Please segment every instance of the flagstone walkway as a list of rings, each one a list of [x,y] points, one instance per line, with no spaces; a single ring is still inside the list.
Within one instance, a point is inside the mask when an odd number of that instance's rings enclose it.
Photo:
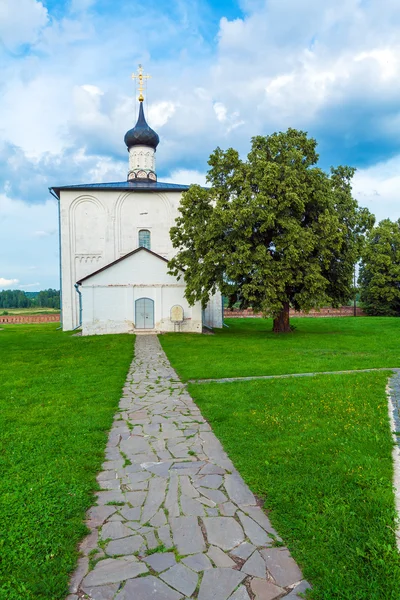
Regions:
[[[136,336],[135,354],[107,445],[106,461],[98,478],[102,490],[98,494],[97,504],[89,511],[87,523],[92,532],[81,545],[83,556],[72,579],[69,600],[88,598],[95,600],[174,600],[193,598],[200,600],[270,600],[281,598],[294,600],[309,587],[287,549],[276,544],[281,540],[235,468],[171,366],[155,335]]]

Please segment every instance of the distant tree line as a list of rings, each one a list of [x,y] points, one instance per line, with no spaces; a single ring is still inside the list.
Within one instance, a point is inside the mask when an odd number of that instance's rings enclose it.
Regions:
[[[60,309],[60,292],[57,290],[49,288],[51,289],[44,290],[37,292],[25,292],[21,290],[5,290],[0,292],[0,308],[6,309],[9,308],[32,308],[39,307]]]

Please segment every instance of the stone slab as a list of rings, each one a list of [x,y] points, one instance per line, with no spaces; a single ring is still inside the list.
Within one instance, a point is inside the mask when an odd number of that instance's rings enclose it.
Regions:
[[[279,548],[267,548],[260,550],[260,552],[266,562],[267,568],[278,585],[282,587],[290,586],[302,580],[302,574],[299,568],[287,549],[277,547]]]
[[[110,516],[116,512],[117,508],[116,506],[104,505],[106,506],[97,506],[93,507],[88,511],[87,516],[87,520],[88,526],[95,527],[103,524]]]
[[[136,557],[125,557],[127,558],[113,559],[107,559],[99,561],[95,566],[93,570],[89,572],[82,582],[82,587],[100,586],[104,584],[115,583],[123,581],[127,579],[136,577],[140,574],[146,573],[149,569],[142,563],[140,563]]]
[[[227,497],[226,496],[222,491],[209,488],[199,487],[198,486],[198,491],[203,495],[217,504],[225,503],[227,501]]]
[[[255,551],[256,547],[253,545],[247,542],[243,542],[243,543],[229,553],[232,555],[242,559],[245,560]]]
[[[267,581],[264,579],[253,578],[250,584],[251,589],[254,594],[256,600],[273,600],[280,597],[284,594],[285,590],[280,587],[275,585],[271,582]]]
[[[143,559],[154,571],[158,572],[162,572],[176,564],[175,556],[171,551],[166,553],[155,553]]]
[[[103,540],[110,539],[114,540],[130,536],[132,535],[132,530],[122,523],[118,521],[111,522],[107,522],[101,529],[101,536]]]
[[[89,560],[87,556],[84,556],[79,558],[76,570],[74,572],[70,580],[69,592],[74,593],[78,591],[81,582],[88,570],[89,564]]]
[[[230,596],[229,600],[250,600],[250,597],[246,589],[243,585],[240,585],[238,589]]]
[[[108,584],[108,585],[93,587],[83,587],[82,591],[86,594],[93,600],[113,600],[116,593],[119,587],[119,583]]]
[[[191,498],[181,493],[180,501],[182,513],[187,516],[198,516],[202,517],[206,514],[203,505],[194,498]]]
[[[222,516],[234,516],[237,510],[237,507],[231,502],[224,502],[226,503],[219,504],[218,507],[219,510]]]
[[[311,586],[307,581],[303,580],[284,598],[287,600],[298,600],[304,596],[299,596],[299,593],[304,594],[306,590],[311,588]]]
[[[235,589],[243,580],[245,576],[243,573],[229,568],[216,568],[205,571],[200,587],[198,598],[198,600],[227,600]]]
[[[206,554],[199,554],[191,555],[181,560],[183,563],[194,571],[199,572],[212,568],[211,562]]]
[[[251,505],[256,505],[256,501],[254,496],[238,473],[234,471],[234,473],[225,475],[225,488],[231,501],[236,504]]]
[[[277,531],[273,528],[269,519],[262,509],[259,507],[250,506],[246,506],[242,505],[241,507],[243,511],[248,515],[255,521],[266,531],[278,537]]]
[[[178,551],[181,555],[195,554],[204,552],[206,548],[203,536],[196,517],[190,516],[185,517],[178,517],[170,520],[174,543],[177,547]]]
[[[233,568],[236,564],[229,556],[229,555],[224,552],[219,548],[215,546],[210,546],[208,550],[207,555],[213,562],[217,567]]]
[[[242,524],[245,531],[246,535],[255,546],[265,546],[271,543],[271,540],[267,533],[254,521],[249,517],[240,511],[239,510],[237,514]]]
[[[170,517],[179,517],[178,493],[178,477],[174,476],[169,479],[169,484],[165,502],[164,506],[168,511]]]
[[[230,550],[243,542],[245,538],[243,530],[237,521],[231,517],[205,517],[203,520],[207,535],[208,543],[219,547],[225,550]]]
[[[148,600],[152,599],[157,600],[179,600],[183,598],[181,594],[171,588],[161,580],[153,576],[147,576],[127,581],[123,589],[116,595],[116,600]]]
[[[134,508],[124,507],[120,512],[123,518],[129,521],[139,521],[140,519],[141,512],[141,508],[139,507]]]
[[[264,560],[259,553],[260,552],[255,551],[246,562],[242,567],[242,572],[252,576],[265,579],[267,578],[266,569],[266,564]]]
[[[164,478],[154,478],[149,481],[149,487],[147,497],[142,511],[141,522],[144,523],[150,520],[157,512],[163,502],[164,502],[167,482]]]
[[[180,563],[175,565],[160,575],[162,580],[175,589],[187,596],[191,596],[196,588],[198,580],[198,575],[194,573],[191,569]]]
[[[143,538],[139,535],[135,535],[133,536],[125,537],[121,539],[114,540],[108,543],[105,549],[106,553],[107,554],[112,556],[117,555],[131,555],[140,550],[144,546],[144,542]]]

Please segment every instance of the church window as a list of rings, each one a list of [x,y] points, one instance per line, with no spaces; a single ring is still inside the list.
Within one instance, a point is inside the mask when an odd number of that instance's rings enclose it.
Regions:
[[[149,250],[151,249],[150,246],[151,246],[150,239],[150,231],[144,229],[139,231],[139,238],[138,242],[139,247],[143,247]]]

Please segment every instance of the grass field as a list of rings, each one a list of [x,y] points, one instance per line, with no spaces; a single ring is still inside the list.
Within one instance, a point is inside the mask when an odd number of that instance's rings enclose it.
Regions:
[[[167,334],[160,336],[160,341],[173,366],[183,380],[309,372],[348,370],[378,367],[400,367],[399,341],[400,337],[400,319],[393,318],[361,317],[340,317],[336,318],[294,318],[290,321],[296,328],[292,334],[278,335],[271,332],[272,322],[268,319],[226,319],[229,327],[215,331],[214,335],[182,334]]]
[[[390,435],[385,390],[387,374],[382,373],[351,374],[223,384],[190,384],[189,391],[243,477],[255,493],[264,499],[272,521],[314,588],[310,597],[316,600],[398,600],[400,596],[400,562],[395,543],[395,512],[392,485],[392,440]]]
[[[0,600],[56,600],[65,598],[69,572],[74,568],[77,558],[76,545],[86,532],[82,522],[86,510],[93,502],[93,490],[97,488],[95,478],[103,460],[106,441],[133,353],[133,337],[128,335],[89,337],[74,337],[56,330],[56,325],[1,325],[0,338]]]

